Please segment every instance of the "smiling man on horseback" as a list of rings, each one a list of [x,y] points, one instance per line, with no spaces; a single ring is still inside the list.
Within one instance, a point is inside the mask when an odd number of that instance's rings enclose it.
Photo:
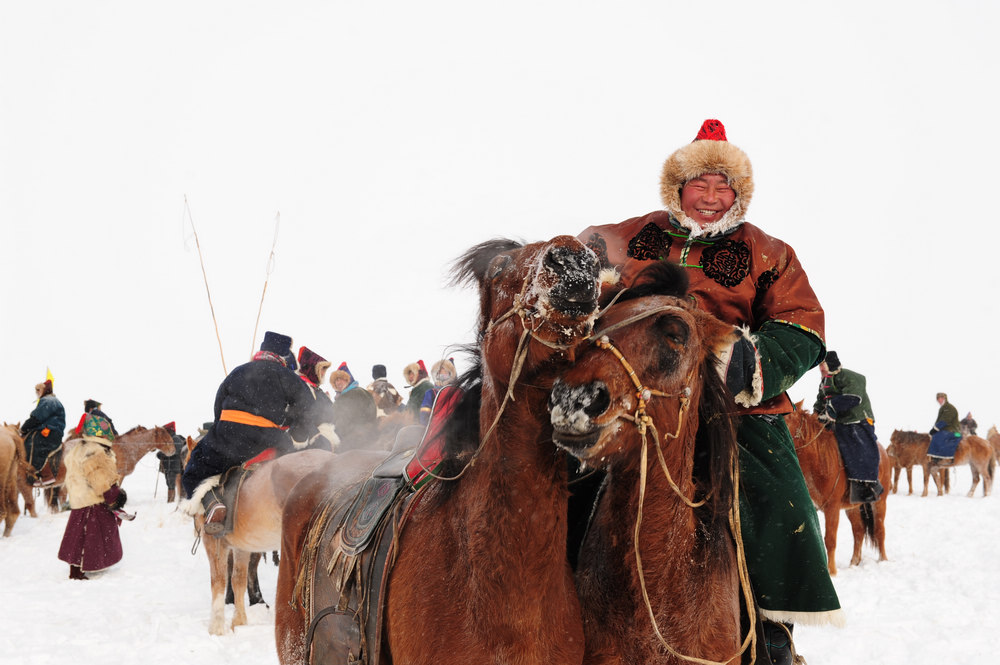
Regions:
[[[793,663],[789,625],[793,623],[843,623],[840,603],[828,573],[825,550],[817,518],[796,457],[793,442],[781,415],[793,409],[785,391],[824,358],[824,312],[792,247],[744,220],[754,187],[749,156],[726,140],[725,127],[717,120],[705,120],[694,141],[678,149],[665,162],[661,177],[661,196],[665,209],[619,223],[590,227],[578,236],[597,254],[603,266],[617,268],[626,288],[651,261],[670,260],[684,268],[690,279],[689,295],[697,305],[725,322],[743,327],[745,333],[729,354],[725,380],[737,404],[742,534],[752,586],[764,623],[764,636],[771,649],[762,656],[774,663]]]
[[[215,419],[210,430],[194,449],[182,476],[182,483],[187,499],[181,509],[191,515],[206,514],[205,532],[212,535],[220,534],[225,528],[226,508],[220,494],[213,490],[222,483],[222,474],[251,460],[272,448],[280,454],[305,448],[316,429],[308,416],[315,402],[313,393],[294,371],[295,357],[290,351],[291,337],[267,331],[260,348],[251,361],[234,369],[221,384],[217,392],[214,409]]]

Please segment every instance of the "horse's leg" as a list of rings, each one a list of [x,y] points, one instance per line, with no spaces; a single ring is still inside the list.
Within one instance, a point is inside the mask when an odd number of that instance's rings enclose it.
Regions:
[[[850,566],[860,565],[862,557],[861,554],[865,533],[865,526],[862,518],[860,506],[856,505],[845,509],[847,515],[851,526],[853,538],[853,551]]]
[[[901,468],[894,465],[892,472],[893,475],[891,485],[891,493],[897,493],[898,487],[898,481],[900,476]]]
[[[231,580],[234,594],[234,611],[232,623],[233,628],[247,624],[246,606],[245,601],[247,589],[247,578],[250,553],[239,550],[232,550],[233,556],[233,571]]]
[[[264,557],[263,553],[255,552],[250,555],[248,571],[247,593],[250,607],[257,604],[266,604],[261,592],[258,574],[259,563]]]
[[[970,498],[974,497],[976,489],[980,481],[980,474],[978,470],[975,466],[972,460],[970,458],[969,466],[972,473],[972,485],[967,495]],[[984,497],[985,495],[985,481],[984,483]]]
[[[929,465],[925,462],[921,464],[923,472],[924,486],[923,492],[921,496],[926,498],[928,495],[929,484],[930,476],[930,472]]]
[[[884,494],[879,500],[871,504],[874,518],[874,532],[875,544],[879,551],[879,561],[884,561],[888,560],[885,548],[885,526],[884,522],[886,513],[887,503],[887,498]]]
[[[824,541],[827,553],[828,561],[828,571],[831,576],[835,576],[837,572],[835,560],[835,553],[837,536],[837,532],[839,524],[839,507],[828,506],[823,508],[825,523]]]
[[[209,626],[209,633],[215,635],[223,635],[225,631],[225,590],[227,578],[226,572],[229,549],[220,538],[206,535],[202,541],[210,566],[211,595],[212,599]],[[200,517],[197,525],[200,530],[204,517]]]
[[[908,495],[912,495],[913,491],[913,466],[911,465],[906,467],[906,474],[908,485]]]

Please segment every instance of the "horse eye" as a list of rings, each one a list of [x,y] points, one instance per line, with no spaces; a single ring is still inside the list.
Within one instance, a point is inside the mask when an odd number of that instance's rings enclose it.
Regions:
[[[675,345],[683,346],[687,344],[690,335],[690,331],[686,323],[682,320],[676,317],[670,316],[663,316],[656,322],[662,336]]]

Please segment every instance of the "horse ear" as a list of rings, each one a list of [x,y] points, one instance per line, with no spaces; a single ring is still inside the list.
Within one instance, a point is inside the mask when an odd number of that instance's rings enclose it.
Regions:
[[[713,355],[721,359],[733,345],[742,335],[739,327],[724,322],[711,315],[700,310],[696,310],[699,314],[699,326],[702,332],[706,347],[710,349]]]

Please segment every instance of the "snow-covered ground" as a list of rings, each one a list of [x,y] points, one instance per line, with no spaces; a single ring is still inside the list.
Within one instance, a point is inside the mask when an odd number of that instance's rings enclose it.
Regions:
[[[123,483],[130,496],[128,509],[139,516],[121,527],[124,561],[84,583],[67,580],[68,566],[55,558],[68,513],[19,518],[11,538],[0,540],[0,663],[102,665],[109,663],[152,665],[272,665],[277,663],[273,632],[273,610],[259,605],[249,609],[249,624],[219,638],[208,634],[209,601],[208,564],[201,549],[191,556],[194,536],[190,521],[167,504],[155,457],[149,454]],[[866,546],[861,567],[848,568],[852,538],[847,521],[842,518],[838,538],[836,586],[849,617],[844,629],[800,627],[796,630],[797,646],[810,665],[926,665],[996,663],[1000,637],[1000,567],[997,563],[996,544],[1000,520],[1000,498],[965,497],[972,478],[967,467],[955,471],[950,496],[890,495],[886,525],[889,562],[877,563],[877,552]],[[265,596],[272,606],[278,568],[262,564],[259,575]]]

